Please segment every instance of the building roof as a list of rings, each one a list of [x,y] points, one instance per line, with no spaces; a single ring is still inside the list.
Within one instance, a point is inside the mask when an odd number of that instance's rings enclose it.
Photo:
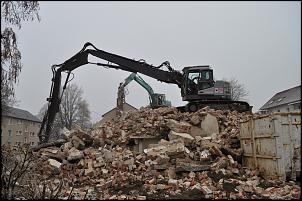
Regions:
[[[9,107],[8,111],[3,113],[2,115],[4,116],[17,118],[20,119],[32,121],[37,122],[41,122],[41,120],[29,112],[25,110],[20,109],[12,107]]]
[[[301,85],[294,87],[280,92],[275,94],[275,95],[260,108],[260,110],[264,110],[278,106],[292,103],[297,102],[301,102]]]
[[[112,109],[102,115],[102,117],[103,117],[110,112],[117,109],[116,107]],[[125,102],[124,105],[127,105],[135,110],[136,110],[138,109],[133,106]]]

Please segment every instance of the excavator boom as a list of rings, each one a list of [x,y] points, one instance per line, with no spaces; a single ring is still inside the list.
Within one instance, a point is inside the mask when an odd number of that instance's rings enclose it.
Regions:
[[[182,100],[190,102],[186,107],[188,111],[195,111],[203,105],[228,105],[236,102],[230,100],[229,89],[226,82],[219,82],[215,83],[213,79],[213,70],[208,66],[192,66],[183,68],[182,72],[173,69],[167,60],[158,66],[154,66],[147,63],[143,60],[138,60],[138,61],[104,51],[97,48],[92,44],[88,42],[84,46],[79,52],[63,63],[52,67],[53,75],[50,96],[47,100],[49,102],[47,111],[42,121],[41,127],[38,135],[41,143],[47,142],[56,113],[59,111],[59,107],[63,93],[69,80],[68,80],[71,73],[74,69],[87,64],[96,64],[96,65],[108,68],[119,69],[134,73],[141,73],[162,82],[176,84],[181,90]],[[252,110],[247,102],[237,102],[240,107],[235,106],[234,109],[239,108],[243,111],[247,111]],[[108,63],[93,63],[88,61],[88,54],[104,60]],[[65,71],[68,75],[62,88],[61,87],[61,73]],[[167,68],[167,70],[162,70],[163,66]]]
[[[178,71],[175,70],[170,67],[169,62],[163,62],[160,66],[156,67],[152,65],[148,64],[142,60],[138,61],[117,55],[110,53],[104,51],[97,48],[92,44],[88,42],[84,46],[81,50],[69,59],[63,63],[52,67],[53,73],[52,84],[51,88],[50,97],[46,99],[49,102],[47,111],[44,116],[42,122],[40,130],[38,134],[40,143],[43,143],[48,141],[50,131],[56,114],[59,110],[60,101],[69,78],[71,71],[81,66],[88,64],[95,64],[100,66],[123,70],[136,73],[139,72],[163,82],[176,84],[181,88],[182,78],[182,74]],[[88,61],[88,55],[92,55],[99,58],[107,61],[107,64],[103,63],[92,63]],[[68,74],[67,78],[63,87],[63,91],[61,92],[61,72],[67,72]],[[168,72],[159,68],[164,66],[168,67]],[[85,49],[90,46],[94,49]],[[110,64],[113,63],[114,65]]]

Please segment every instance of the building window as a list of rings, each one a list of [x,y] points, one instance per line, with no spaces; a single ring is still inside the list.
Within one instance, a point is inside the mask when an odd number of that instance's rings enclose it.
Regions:
[[[33,136],[31,137],[35,136],[35,133],[34,132],[30,132],[30,136]]]
[[[12,138],[12,130],[8,130],[8,142],[10,145]]]
[[[21,146],[21,142],[16,142],[16,146]]]
[[[27,137],[24,138],[24,143],[27,143]]]
[[[8,125],[13,125],[13,119],[11,118],[9,118]]]
[[[301,105],[299,104],[294,104],[294,110],[300,110],[301,109]]]
[[[22,135],[22,131],[20,130],[18,131],[16,131],[16,135]]]
[[[31,142],[30,145],[33,146],[35,145],[35,142]]]
[[[17,124],[22,124],[22,120],[18,119],[17,122]]]

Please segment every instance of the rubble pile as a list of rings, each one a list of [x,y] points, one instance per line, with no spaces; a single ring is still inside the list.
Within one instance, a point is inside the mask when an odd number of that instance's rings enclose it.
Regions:
[[[69,131],[65,132],[66,140],[60,147],[54,146],[38,149],[37,154],[41,156],[38,165],[41,169],[40,174],[46,178],[51,177],[67,181],[64,186],[64,193],[61,198],[68,198],[72,188],[74,198],[83,199],[83,197],[95,199],[136,199],[140,200],[151,199],[198,199],[202,198],[215,199],[243,199],[258,198],[277,199],[300,199],[300,186],[290,182],[262,179],[256,171],[241,166],[241,152],[239,138],[239,121],[250,118],[249,114],[226,111],[215,110],[204,108],[194,113],[181,113],[175,108],[160,108],[155,110],[144,108],[135,113],[127,114],[113,121],[107,122],[92,131],[90,135],[80,130]],[[144,144],[142,139],[138,145],[132,142],[132,138],[158,138],[157,143]],[[136,150],[135,146],[140,146],[144,148]]]
[[[228,147],[236,148],[236,146],[240,145],[238,138],[239,134],[239,119],[246,119],[250,116],[244,113],[242,114],[235,111],[223,111],[210,109],[206,107],[194,113],[182,113],[177,110],[177,108],[172,107],[170,108],[159,108],[154,110],[149,108],[144,108],[134,113],[129,113],[113,121],[108,121],[92,132],[92,136],[101,139],[111,140],[117,144],[127,144],[130,137],[137,136],[157,136],[164,137],[164,135],[172,129],[177,133],[184,132],[190,134],[192,137],[199,136],[203,137],[212,135],[214,132],[213,138],[217,137],[218,143],[224,144]]]

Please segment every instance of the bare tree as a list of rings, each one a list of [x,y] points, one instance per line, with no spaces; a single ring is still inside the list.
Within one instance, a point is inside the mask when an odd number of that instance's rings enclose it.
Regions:
[[[40,18],[38,13],[39,7],[39,3],[36,1],[1,1],[1,90],[1,101],[2,111],[8,108],[7,106],[15,104],[14,97],[14,86],[18,81],[18,77],[20,73],[22,68],[21,57],[21,53],[18,48],[17,41],[17,37],[13,27],[21,28],[21,21],[32,21],[37,18],[40,22]]]
[[[90,122],[90,113],[87,101],[82,98],[83,91],[78,86],[74,84],[69,84],[66,88],[62,97],[62,100],[60,105],[60,109],[55,119],[53,124],[51,133],[50,138],[54,140],[60,138],[60,129],[63,129],[65,127],[69,130],[73,128],[76,124],[85,129],[90,127],[91,123]],[[47,108],[47,103],[40,109],[38,116],[42,120]]]
[[[82,97],[83,91],[77,85],[73,84],[67,86],[62,98],[59,114],[59,117],[63,127],[65,127],[68,129],[72,129],[74,125],[74,124],[83,125],[89,123],[90,119],[90,112],[88,108],[88,104]]]
[[[37,154],[34,153],[28,144],[25,144],[20,147],[14,147],[7,145],[2,145],[1,148],[1,199],[42,199],[58,199],[58,197],[62,195],[62,188],[64,183],[67,183],[62,179],[58,179],[52,174],[49,175],[45,174],[44,167],[40,164],[44,162],[39,158]]]
[[[6,145],[1,146],[1,170],[2,168],[1,175],[1,198],[8,199],[12,199],[16,198],[16,195],[18,191],[18,187],[19,185],[26,175],[26,174],[30,169],[33,164],[34,158],[32,152],[31,152],[28,144],[27,143],[24,147],[12,149],[10,146],[6,146]]]
[[[230,83],[231,91],[231,99],[236,101],[241,100],[246,100],[246,96],[247,97],[249,93],[248,91],[243,84],[239,83],[237,79],[233,78],[232,78],[229,80],[224,79],[224,80],[229,82]]]
[[[90,127],[91,127],[90,116],[90,112],[88,108],[88,104],[86,100],[82,100],[82,101],[78,103],[78,107],[77,114],[76,113],[77,118],[76,123],[82,128],[86,129]]]

